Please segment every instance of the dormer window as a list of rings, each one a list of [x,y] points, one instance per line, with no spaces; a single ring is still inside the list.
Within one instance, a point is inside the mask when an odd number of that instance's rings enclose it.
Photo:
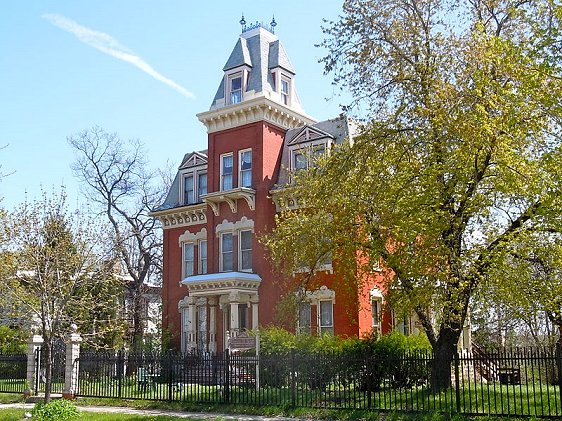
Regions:
[[[193,174],[189,174],[185,175],[183,180],[184,188],[184,196],[183,194],[184,200],[184,204],[191,204],[195,203],[194,189]]]
[[[320,157],[326,153],[326,143],[318,143],[311,145],[305,146],[292,150],[291,155],[291,167],[293,171],[297,171],[310,168],[315,166]]]
[[[290,103],[290,80],[287,78],[283,76],[281,79],[281,99],[283,104],[285,105],[289,105]]]
[[[229,103],[232,104],[240,103],[242,100],[242,72],[236,73],[230,76],[229,77],[228,81]]]
[[[207,194],[207,172],[193,171],[184,174],[182,181],[183,186],[182,191],[182,205],[189,205],[202,202],[200,196]]]

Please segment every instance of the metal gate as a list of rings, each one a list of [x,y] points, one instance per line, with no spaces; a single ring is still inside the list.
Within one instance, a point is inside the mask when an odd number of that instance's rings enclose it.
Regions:
[[[52,368],[52,384],[51,393],[62,393],[64,389],[65,379],[65,353],[66,351],[64,341],[56,341],[53,345],[51,354]],[[46,377],[46,353],[43,347],[36,350],[35,361],[36,372],[35,375],[35,390],[39,393],[45,393]]]

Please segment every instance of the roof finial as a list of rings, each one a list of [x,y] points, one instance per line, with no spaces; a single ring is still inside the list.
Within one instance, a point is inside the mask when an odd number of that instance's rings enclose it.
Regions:
[[[271,31],[274,35],[275,27],[277,24],[274,17],[274,13],[272,19],[272,20],[270,24],[271,27]]]
[[[242,33],[245,29],[246,25],[246,21],[244,17],[244,15],[242,12],[242,16],[240,21],[238,22],[241,24],[242,28]]]

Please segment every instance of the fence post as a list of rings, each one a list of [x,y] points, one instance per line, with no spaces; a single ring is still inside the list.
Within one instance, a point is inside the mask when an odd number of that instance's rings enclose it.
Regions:
[[[168,350],[166,360],[168,372],[168,400],[170,403],[173,399],[173,361],[172,359],[173,355],[171,350]]]
[[[293,348],[291,351],[291,363],[290,365],[291,369],[290,373],[291,387],[291,398],[292,408],[296,407],[296,386],[295,377],[296,373],[295,360],[295,351]]]
[[[122,383],[124,372],[124,351],[123,349],[119,349],[117,355],[117,368],[118,390],[118,398],[122,398]]]
[[[455,390],[456,406],[456,410],[459,415],[461,411],[461,404],[460,385],[460,381],[459,364],[460,364],[458,351],[455,351],[454,356],[454,361],[455,367],[454,371],[455,379]]]
[[[71,327],[71,332],[66,339],[65,382],[63,397],[66,399],[73,399],[78,392],[79,361],[80,349],[80,343],[82,339],[79,333],[77,333],[77,327],[74,323]]]
[[[562,414],[562,343],[558,342],[556,344],[556,365],[558,368],[558,393],[561,397],[557,400],[560,404],[560,413],[558,413],[558,415]]]
[[[230,357],[229,348],[224,351],[225,370],[224,377],[225,375],[224,388],[224,395],[225,403],[230,403]]]
[[[38,375],[40,360],[37,356],[43,343],[43,339],[41,335],[33,335],[28,342],[27,363],[26,379],[27,383],[25,392],[23,393],[27,396],[29,396],[37,393],[38,389],[38,385],[39,375]]]

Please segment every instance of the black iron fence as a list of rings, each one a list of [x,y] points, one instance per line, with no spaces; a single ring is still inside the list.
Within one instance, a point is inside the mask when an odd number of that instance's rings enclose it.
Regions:
[[[528,348],[489,352],[479,351],[456,354],[451,367],[451,387],[439,393],[433,393],[430,383],[433,355],[418,353],[389,358],[355,357],[336,355],[316,355],[293,353],[274,355],[249,356],[229,354],[128,354],[123,352],[101,353],[82,353],[79,360],[79,396],[214,403],[326,408],[459,413],[474,415],[509,415],[551,417],[562,417],[562,391],[560,385],[562,365],[560,350],[543,348]]]
[[[26,384],[27,354],[6,354],[0,353],[0,393],[23,393],[27,386]]]

